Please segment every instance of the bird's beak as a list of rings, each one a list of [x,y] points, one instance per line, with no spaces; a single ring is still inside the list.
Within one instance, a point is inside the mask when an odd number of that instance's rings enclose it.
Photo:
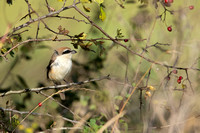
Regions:
[[[74,49],[73,51],[72,49],[71,54],[73,54],[77,53]]]

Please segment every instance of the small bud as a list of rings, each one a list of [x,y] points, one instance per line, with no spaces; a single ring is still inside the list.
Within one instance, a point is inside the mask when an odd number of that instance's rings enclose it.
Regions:
[[[170,32],[172,31],[172,27],[170,26],[166,28],[168,29],[167,30]]]
[[[192,5],[188,7],[190,8],[188,9],[193,10],[194,8],[194,6]]]
[[[42,103],[38,103],[38,106],[41,107],[42,105]]]
[[[181,80],[184,78],[181,76],[180,75],[178,79]]]
[[[179,72],[177,70],[173,70],[172,73],[177,74]]]
[[[129,40],[128,39],[124,39],[124,42],[128,42]]]
[[[180,84],[181,82],[180,78],[179,80],[178,78],[177,83]]]

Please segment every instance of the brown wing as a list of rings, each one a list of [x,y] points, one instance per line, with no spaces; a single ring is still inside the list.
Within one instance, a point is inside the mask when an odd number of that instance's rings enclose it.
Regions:
[[[46,67],[47,71],[46,75],[48,80],[49,78],[49,73],[51,69],[51,65],[55,60],[58,54],[59,53],[55,50],[54,54],[52,56],[50,61],[49,62],[48,66]]]

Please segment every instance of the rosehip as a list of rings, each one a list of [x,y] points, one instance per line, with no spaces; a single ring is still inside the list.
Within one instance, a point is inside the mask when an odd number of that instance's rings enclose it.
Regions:
[[[42,103],[38,103],[38,106],[41,107],[42,105]]]
[[[177,74],[179,72],[176,70],[171,71],[175,74]]]
[[[184,78],[181,76],[180,75],[178,79],[181,80]]]
[[[190,8],[188,9],[193,10],[194,8],[194,6],[192,5],[188,7]]]
[[[124,42],[128,42],[128,39],[124,39]]]
[[[180,78],[179,80],[178,78],[177,83],[180,84],[181,82]]]
[[[166,28],[168,29],[167,30],[170,32],[172,31],[172,27],[170,26]]]
[[[173,3],[173,0],[165,0],[165,3]]]

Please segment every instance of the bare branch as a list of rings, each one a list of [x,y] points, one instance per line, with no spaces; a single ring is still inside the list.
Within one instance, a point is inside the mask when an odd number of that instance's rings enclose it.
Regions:
[[[117,40],[113,38],[109,35],[100,27],[91,20],[89,16],[88,16],[84,13],[78,8],[76,8],[78,7],[74,5],[74,7],[73,5],[74,9],[78,12],[84,17],[91,23],[91,25],[95,27],[107,37],[113,41],[115,43],[123,47],[133,54],[138,56],[142,58],[150,63],[163,66],[168,68],[172,68],[177,69],[184,70],[188,69],[200,71],[200,69],[198,68],[190,68],[180,67],[169,65],[167,65],[161,62],[157,62],[146,57],[141,54],[137,53],[129,48],[129,47],[121,43]]]
[[[30,111],[20,111],[12,109],[7,109],[0,107],[0,110],[2,110],[6,112],[11,112],[15,114],[26,115],[30,113]],[[39,113],[31,113],[31,115],[38,116],[46,116],[50,117],[54,119],[56,117],[51,115],[52,114],[47,113],[43,114]],[[73,120],[60,116],[64,121],[67,121],[73,123],[80,123],[77,121]]]
[[[99,81],[105,79],[110,79],[110,77],[108,74],[107,76],[99,77],[101,78],[91,79],[87,80],[76,83],[71,83],[63,85],[51,86],[45,87],[33,88],[29,89],[29,88],[21,90],[13,91],[9,91],[4,93],[0,93],[0,97],[2,97],[13,94],[19,94],[31,92],[35,92],[38,93],[43,90],[57,89],[68,88],[74,86],[76,86],[92,82]]]

